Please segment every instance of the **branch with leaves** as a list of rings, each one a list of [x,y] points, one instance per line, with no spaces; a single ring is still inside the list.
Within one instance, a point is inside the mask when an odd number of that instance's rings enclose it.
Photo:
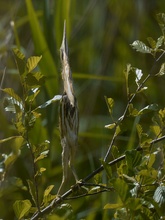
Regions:
[[[15,114],[14,123],[18,135],[0,140],[0,144],[11,140],[16,142],[13,154],[5,156],[3,161],[5,169],[4,169],[1,182],[5,181],[7,174],[11,167],[18,158],[20,154],[22,145],[29,150],[33,171],[31,175],[31,179],[27,179],[28,189],[31,199],[17,200],[13,203],[13,208],[18,219],[27,217],[33,220],[43,217],[53,211],[63,203],[63,201],[76,199],[101,193],[115,191],[120,199],[119,203],[110,203],[105,205],[104,209],[116,209],[115,214],[116,218],[125,219],[132,219],[137,216],[141,219],[152,219],[153,215],[155,219],[160,219],[164,214],[163,207],[165,203],[164,195],[165,191],[164,142],[165,136],[165,108],[161,109],[157,104],[153,103],[146,105],[139,109],[133,105],[136,97],[143,93],[148,89],[146,83],[156,77],[162,77],[165,73],[164,55],[165,55],[164,45],[165,41],[165,14],[158,14],[158,22],[161,28],[163,35],[156,41],[148,37],[149,46],[140,41],[135,41],[131,46],[140,53],[150,54],[155,58],[155,62],[149,73],[146,77],[141,70],[128,64],[124,72],[126,84],[127,101],[126,106],[121,117],[115,120],[113,114],[114,102],[113,98],[105,98],[109,111],[112,122],[104,127],[113,131],[113,135],[110,144],[104,157],[101,161],[102,165],[88,175],[70,188],[67,192],[60,196],[51,194],[54,185],[50,185],[44,190],[42,200],[39,197],[39,179],[46,171],[45,167],[38,165],[42,160],[47,157],[49,150],[49,141],[46,140],[42,143],[33,143],[30,138],[30,132],[33,131],[36,121],[42,116],[38,111],[62,99],[62,95],[57,95],[43,104],[36,107],[35,105],[36,97],[40,94],[40,89],[44,82],[44,76],[39,72],[35,70],[41,58],[36,56],[26,59],[24,54],[17,49],[13,50],[19,72],[23,95],[20,98],[11,87],[1,90],[8,95],[4,102],[5,110]],[[127,150],[123,154],[119,153],[118,138],[122,134],[127,130],[127,121],[139,119],[147,114],[151,114],[151,124],[147,132],[141,123],[136,123],[137,139],[138,143],[135,149]],[[93,183],[93,178],[104,170],[108,180],[106,184],[97,180]],[[114,171],[110,168],[116,164]],[[108,163],[110,157],[115,158]]]

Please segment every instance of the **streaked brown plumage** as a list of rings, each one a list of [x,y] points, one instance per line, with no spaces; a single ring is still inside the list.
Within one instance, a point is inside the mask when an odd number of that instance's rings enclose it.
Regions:
[[[60,105],[60,126],[61,140],[61,144],[63,149],[62,154],[62,158],[63,176],[61,185],[58,192],[59,195],[62,188],[62,187],[66,181],[68,176],[68,167],[70,167],[75,178],[77,182],[78,180],[75,170],[73,166],[75,155],[78,143],[78,127],[79,121],[78,110],[77,101],[74,94],[73,87],[72,75],[71,70],[69,65],[68,54],[68,47],[66,37],[66,24],[64,23],[63,39],[62,44],[60,50],[61,54],[62,72],[62,76],[64,88],[64,93],[63,93]]]

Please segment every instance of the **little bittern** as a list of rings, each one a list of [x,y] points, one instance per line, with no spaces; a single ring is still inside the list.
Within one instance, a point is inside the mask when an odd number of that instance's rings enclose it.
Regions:
[[[63,176],[61,185],[58,191],[58,194],[60,194],[61,189],[65,182],[66,182],[68,175],[68,167],[70,167],[75,178],[77,182],[78,180],[73,164],[75,155],[78,144],[78,126],[79,122],[78,109],[77,102],[76,98],[74,94],[73,87],[72,75],[71,70],[69,65],[68,52],[68,46],[66,36],[66,25],[64,21],[64,23],[63,37],[62,44],[60,50],[61,59],[62,67],[62,77],[64,89],[60,105],[60,123],[61,143],[63,151],[62,152],[62,158]]]

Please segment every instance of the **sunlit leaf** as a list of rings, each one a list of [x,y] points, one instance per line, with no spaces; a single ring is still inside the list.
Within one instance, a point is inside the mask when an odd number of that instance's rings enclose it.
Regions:
[[[124,205],[122,203],[118,203],[112,204],[109,203],[105,205],[104,208],[105,209],[115,209],[122,208]]]
[[[161,133],[161,129],[159,125],[153,125],[151,126],[150,127],[151,130],[158,138]]]
[[[145,114],[153,111],[157,111],[158,109],[158,105],[156,104],[151,104],[142,109],[138,112],[138,115]]]
[[[33,56],[29,58],[28,57],[26,65],[28,72],[29,73],[34,69],[36,68],[38,64],[42,57],[43,56]]]
[[[160,70],[159,71],[156,75],[157,76],[163,76],[165,73],[165,64],[164,62],[161,66]]]
[[[105,125],[105,128],[112,129],[116,126],[116,123],[112,123],[112,124]]]
[[[51,186],[48,186],[44,192],[44,197],[49,195],[52,190],[54,187],[54,185],[49,185]]]
[[[16,56],[21,60],[25,60],[25,55],[17,48],[13,48],[13,51]]]
[[[154,49],[156,48],[156,42],[152,37],[148,37],[147,39],[149,43],[153,50]]]
[[[17,218],[20,219],[22,219],[29,211],[32,205],[30,201],[28,200],[18,200],[13,204],[13,208]]]
[[[105,98],[108,108],[110,115],[112,114],[114,104],[114,100],[111,98],[107,98],[105,95]]]
[[[148,168],[151,168],[153,165],[155,161],[155,157],[156,155],[155,154],[151,154],[149,157],[148,164],[147,163]]]
[[[16,48],[13,49],[13,50],[15,57],[17,65],[17,66],[19,70],[20,75],[24,74],[25,72],[26,61],[25,56],[21,51]]]
[[[157,188],[154,194],[153,198],[155,201],[156,202],[160,205],[158,206],[161,206],[165,204],[165,186],[161,186],[157,187]]]
[[[141,139],[142,133],[143,133],[143,129],[141,125],[140,124],[136,124],[136,127],[139,139]]]
[[[11,97],[15,99],[16,101],[21,102],[22,102],[22,99],[16,94],[12,88],[6,88],[1,90],[6,93]]]
[[[129,109],[128,107],[129,111],[129,114],[132,116],[137,116],[138,115],[138,111],[135,107],[134,109],[132,102],[130,105],[129,103]]]
[[[151,53],[152,52],[151,48],[150,48],[147,46],[142,42],[138,40],[134,41],[131,45],[133,48],[134,49],[139,52],[144,53]]]
[[[45,150],[47,151],[43,151],[34,161],[35,163],[39,160],[41,160],[45,158],[45,156],[46,158],[49,152],[49,150]]]
[[[159,37],[156,43],[156,50],[160,47],[161,47],[164,41],[164,36],[160,36],[162,37]]]

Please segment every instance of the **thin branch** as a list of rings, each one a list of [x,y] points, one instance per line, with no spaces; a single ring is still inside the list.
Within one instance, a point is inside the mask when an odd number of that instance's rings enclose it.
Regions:
[[[117,136],[116,133],[117,125],[121,123],[124,119],[126,116],[129,106],[132,102],[138,93],[143,87],[146,82],[147,82],[149,78],[157,74],[159,70],[157,70],[158,66],[160,70],[160,66],[163,62],[165,51],[163,51],[163,52],[155,61],[149,73],[145,79],[143,81],[138,87],[134,94],[132,95],[128,101],[127,105],[126,106],[123,114],[118,120],[116,124],[115,131],[112,139],[106,154],[104,158],[104,161],[106,161],[111,151],[111,149],[115,141]]]

